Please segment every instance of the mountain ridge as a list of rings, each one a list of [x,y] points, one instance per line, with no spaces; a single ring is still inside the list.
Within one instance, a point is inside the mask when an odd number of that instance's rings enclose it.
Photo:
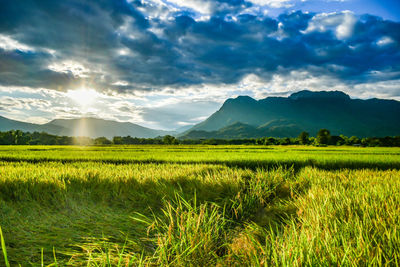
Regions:
[[[56,133],[63,130],[61,126],[50,125],[29,123],[15,120],[7,118],[3,116],[0,116],[0,131],[16,130],[20,130],[30,132],[38,131],[39,132],[43,131],[45,132],[49,132]]]
[[[257,100],[247,96],[240,96],[236,98],[230,98],[225,101],[219,110],[214,113],[204,121],[196,125],[180,136],[186,139],[191,131],[200,131],[211,132],[220,137],[219,130],[238,122],[250,125],[256,128],[274,121],[285,121],[289,123],[279,123],[275,128],[281,130],[275,132],[275,137],[295,137],[302,131],[306,131],[313,135],[321,128],[327,128],[334,134],[343,134],[349,136],[355,135],[360,137],[373,136],[392,136],[400,134],[400,102],[395,100],[381,99],[374,98],[365,100],[359,99],[353,99],[342,91],[315,91],[303,90],[292,94],[287,97],[269,97]],[[272,133],[272,127],[269,131],[264,129],[264,133]],[[252,137],[256,137],[262,132],[258,132]],[[212,138],[213,134],[204,134]],[[235,136],[232,132],[229,136]]]
[[[68,136],[85,136],[93,138],[102,137],[111,138],[115,136],[129,136],[143,138],[153,138],[159,136],[170,134],[176,134],[176,132],[159,130],[149,128],[128,122],[120,122],[91,117],[85,117],[73,119],[56,119],[44,124],[38,124],[23,122],[6,118],[7,117],[0,116],[0,131],[19,130],[30,132],[46,132],[50,134]]]

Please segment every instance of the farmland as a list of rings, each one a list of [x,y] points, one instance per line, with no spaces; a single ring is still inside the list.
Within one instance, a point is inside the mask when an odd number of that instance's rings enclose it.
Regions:
[[[400,265],[400,148],[392,148],[278,146],[141,146],[0,146],[0,223],[4,243],[0,265],[16,265],[127,266],[154,265],[189,266],[202,266],[285,265],[289,266],[320,265]]]

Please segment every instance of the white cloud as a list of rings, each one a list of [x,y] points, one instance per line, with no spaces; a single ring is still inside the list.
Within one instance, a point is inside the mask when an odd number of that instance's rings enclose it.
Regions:
[[[267,6],[273,8],[288,8],[293,6],[294,5],[294,1],[292,0],[250,0],[248,1],[256,5],[263,6]]]
[[[34,48],[27,45],[21,43],[14,39],[9,36],[0,34],[0,48],[1,48],[7,51],[17,50],[25,52],[31,52],[36,50]]]
[[[353,34],[354,26],[356,22],[356,19],[353,13],[349,12],[343,12],[343,20],[341,24],[336,28],[336,35],[338,39],[345,39],[349,37]]]
[[[26,121],[31,123],[40,124],[44,124],[48,122],[49,122],[49,120],[45,118],[37,116],[30,116],[26,118]]]
[[[90,70],[85,67],[80,63],[72,60],[64,60],[66,61],[57,62],[51,63],[53,64],[48,65],[48,69],[52,70],[52,71],[64,73],[70,73],[75,76],[78,77],[84,78],[89,77]]]
[[[128,82],[123,80],[118,80],[120,81],[117,81],[113,83],[112,84],[112,85],[119,86],[127,86],[130,84]]]
[[[116,50],[117,55],[122,56],[126,56],[131,55],[133,54],[131,50],[127,48],[121,48]]]
[[[214,6],[211,1],[195,0],[169,0],[165,3],[171,3],[181,8],[189,8],[201,14],[209,15],[212,11]],[[253,8],[258,6],[258,7],[281,8],[289,8],[294,6],[295,2],[294,0],[247,0],[254,5]],[[268,12],[266,10],[265,14]]]
[[[315,31],[324,32],[330,30],[334,31],[337,38],[340,39],[344,39],[348,38],[352,36],[354,30],[354,26],[357,20],[354,14],[350,11],[344,11],[340,12],[326,13],[321,13],[314,16],[310,22],[307,28],[303,33],[309,33]]]
[[[165,0],[164,2],[172,9],[171,4],[175,6],[179,9],[188,8],[206,16],[211,14],[213,10],[217,5],[211,1],[197,0]],[[258,7],[279,8],[288,8],[293,7],[296,1],[294,0],[247,0],[254,5],[252,8]],[[227,6],[230,4],[224,3],[217,4],[221,7]],[[246,12],[250,10],[246,9]],[[164,17],[168,17],[166,14]],[[265,10],[265,15],[267,12]],[[245,6],[242,7],[245,8]],[[157,0],[152,0],[155,1]]]
[[[248,84],[255,97],[256,98],[261,99],[271,95],[277,95],[286,96],[290,94],[301,90],[322,91],[332,91],[336,90],[345,92],[354,98],[361,98],[365,99],[375,97],[380,98],[400,100],[400,87],[399,89],[400,80],[392,80],[378,81],[350,84],[346,83],[336,78],[325,75],[316,76],[307,70],[297,70],[295,71],[291,71],[286,74],[274,74],[271,79],[267,81],[263,81],[259,78],[251,78]],[[382,77],[381,73],[378,77]]]
[[[400,101],[400,88],[399,86],[400,82],[400,78],[395,80],[380,81],[369,83],[362,83],[354,85],[353,90],[356,95],[361,98],[379,98],[394,99]]]
[[[4,96],[0,96],[0,106],[2,110],[13,113],[13,112],[40,109],[44,109],[44,110],[50,107],[51,107],[52,103],[51,102],[47,100],[34,98],[24,97],[16,97]]]
[[[179,11],[179,9],[165,3],[161,0],[142,0],[143,6],[138,8],[148,19],[151,19],[156,18],[162,20],[167,20],[171,18],[173,13]]]
[[[169,0],[164,2],[171,3],[178,6],[179,7],[183,7],[192,9],[202,14],[207,14],[211,13],[212,9],[212,5],[211,2],[200,0]]]
[[[381,38],[375,43],[379,46],[384,46],[389,45],[395,43],[395,41],[391,38],[387,36],[385,36]]]

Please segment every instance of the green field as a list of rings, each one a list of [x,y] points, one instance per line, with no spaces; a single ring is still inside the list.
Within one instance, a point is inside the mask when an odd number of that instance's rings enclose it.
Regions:
[[[272,265],[297,266],[334,265],[357,266],[400,266],[400,148],[390,148],[276,146],[141,146],[80,147],[70,146],[0,146],[0,223],[3,241],[0,265],[45,266],[140,266],[145,265],[196,266],[245,266]]]

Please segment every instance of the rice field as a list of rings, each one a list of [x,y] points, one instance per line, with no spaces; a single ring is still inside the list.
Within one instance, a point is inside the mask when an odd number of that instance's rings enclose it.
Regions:
[[[373,266],[400,266],[400,148],[276,146],[142,146],[79,147],[75,146],[0,146],[0,186],[1,266],[161,266],[314,266],[318,265]]]

